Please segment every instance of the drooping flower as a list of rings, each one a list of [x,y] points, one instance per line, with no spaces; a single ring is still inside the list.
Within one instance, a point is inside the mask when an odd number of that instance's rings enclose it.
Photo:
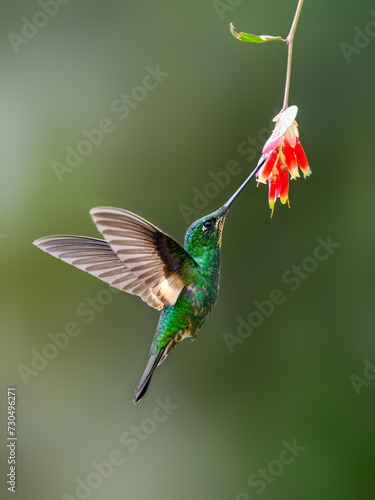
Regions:
[[[292,179],[299,177],[298,165],[299,166],[305,178],[311,174],[310,168],[305,153],[299,140],[298,124],[295,120],[298,110],[297,106],[293,105],[278,114],[273,120],[276,124],[273,132],[263,148],[261,159],[267,158],[263,166],[259,171],[257,175],[257,182],[265,183],[268,182],[269,192],[269,205],[272,211],[270,216],[272,217],[275,203],[278,197],[283,205],[287,202],[289,207],[289,198],[288,194],[289,186],[289,174]]]

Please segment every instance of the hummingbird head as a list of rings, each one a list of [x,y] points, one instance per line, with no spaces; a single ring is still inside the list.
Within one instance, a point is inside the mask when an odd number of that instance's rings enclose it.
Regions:
[[[208,252],[209,254],[213,250],[221,248],[222,231],[228,209],[226,205],[212,213],[194,222],[187,231],[185,238],[185,247],[193,257],[199,260],[199,257]]]
[[[185,235],[185,248],[194,259],[200,263],[204,263],[207,267],[211,266],[215,261],[220,260],[220,254],[222,234],[223,225],[230,206],[245,187],[267,160],[269,155],[262,155],[257,165],[244,182],[224,205],[216,211],[198,220],[191,225]]]

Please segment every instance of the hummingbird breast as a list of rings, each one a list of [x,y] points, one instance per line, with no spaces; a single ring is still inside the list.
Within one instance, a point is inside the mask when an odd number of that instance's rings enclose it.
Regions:
[[[155,335],[155,341],[160,349],[170,343],[172,348],[176,346],[182,340],[188,337],[195,338],[196,333],[202,326],[214,307],[218,298],[219,284],[217,280],[211,282],[202,277],[199,283],[195,283],[183,288],[176,302],[173,306],[165,306],[161,314]],[[170,347],[167,352],[170,352]]]

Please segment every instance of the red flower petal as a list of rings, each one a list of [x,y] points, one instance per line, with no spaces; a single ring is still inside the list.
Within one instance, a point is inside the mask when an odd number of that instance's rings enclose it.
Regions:
[[[311,174],[311,170],[308,163],[305,153],[301,144],[299,140],[297,140],[296,145],[294,151],[300,167],[304,175],[304,177],[308,176]]]
[[[284,142],[283,149],[285,157],[285,160],[292,178],[296,178],[299,177],[299,174],[297,161],[293,148],[286,142]]]
[[[287,202],[289,203],[288,195],[289,181],[289,174],[288,170],[285,170],[280,172],[280,192],[279,194],[281,203],[284,204]]]
[[[276,191],[277,187],[277,183],[270,177],[268,181],[269,193],[268,197],[269,201],[269,206],[272,211],[271,216],[272,217],[274,206],[277,196]]]
[[[267,183],[266,182],[267,180],[270,175],[275,164],[275,163],[277,156],[277,150],[272,151],[272,152],[267,160],[263,166],[258,173],[257,178],[257,182]]]
[[[281,169],[282,165],[279,160],[275,166],[274,173],[274,180],[276,183],[276,199],[280,196],[281,188],[282,188],[281,175]]]

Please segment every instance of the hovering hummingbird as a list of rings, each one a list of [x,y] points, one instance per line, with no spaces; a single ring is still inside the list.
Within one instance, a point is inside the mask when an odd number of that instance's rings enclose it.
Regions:
[[[194,222],[186,232],[184,248],[168,235],[146,220],[131,212],[119,208],[103,207],[94,208],[90,212],[94,222],[105,239],[68,235],[47,236],[34,241],[35,246],[72,265],[89,273],[116,288],[138,296],[150,306],[162,311],[156,330],[146,366],[134,394],[133,403],[138,402],[144,395],[149,385],[154,370],[184,338],[195,339],[197,333],[215,306],[218,296],[220,276],[222,231],[229,206],[267,159],[263,157],[255,169],[231,198],[218,210]]]

